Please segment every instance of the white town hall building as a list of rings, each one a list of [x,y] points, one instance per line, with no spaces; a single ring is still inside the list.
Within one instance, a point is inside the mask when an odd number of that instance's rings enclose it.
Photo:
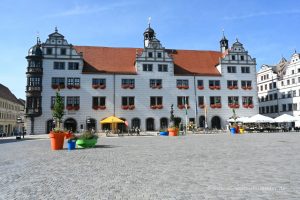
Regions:
[[[65,104],[65,115],[63,119],[64,128],[75,131],[92,128],[98,131],[108,128],[101,125],[99,121],[109,116],[114,115],[127,121],[129,128],[138,127],[142,130],[152,131],[167,127],[169,122],[170,108],[173,103],[176,124],[181,122],[185,125],[186,119],[193,122],[199,127],[204,127],[205,119],[209,128],[226,128],[227,120],[233,115],[232,108],[236,109],[237,116],[251,116],[258,113],[256,73],[256,60],[250,56],[238,40],[229,48],[228,41],[224,35],[220,42],[220,51],[187,50],[167,49],[162,46],[150,24],[144,33],[144,41],[143,48],[123,48],[88,46],[72,46],[56,28],[54,33],[50,34],[45,43],[41,43],[38,37],[37,44],[30,49],[26,58],[28,62],[27,70],[26,105],[27,133],[32,134],[39,134],[48,133],[53,126],[52,111],[56,93],[59,89]],[[118,129],[125,129],[124,125],[120,125]]]

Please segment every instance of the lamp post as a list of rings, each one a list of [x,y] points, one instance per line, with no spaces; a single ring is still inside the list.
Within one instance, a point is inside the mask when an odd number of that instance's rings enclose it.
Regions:
[[[16,137],[16,139],[21,139],[20,125],[22,122],[22,118],[20,117],[17,118],[18,129],[18,133]]]

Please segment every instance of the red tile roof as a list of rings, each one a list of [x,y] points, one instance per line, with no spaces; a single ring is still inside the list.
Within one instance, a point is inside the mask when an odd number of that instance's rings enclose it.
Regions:
[[[23,105],[20,102],[12,92],[5,86],[1,84],[0,85],[0,97],[7,100],[15,103]]]
[[[74,47],[78,53],[82,52],[84,61],[83,73],[106,73],[129,74],[136,74],[135,64],[135,60],[137,51],[140,52],[144,49],[138,48],[122,48],[102,47],[80,46],[74,46]],[[174,75],[191,75],[216,76],[220,76],[219,72],[215,67],[219,62],[219,58],[223,56],[220,52],[214,51],[207,51],[185,50],[167,50],[174,60]]]

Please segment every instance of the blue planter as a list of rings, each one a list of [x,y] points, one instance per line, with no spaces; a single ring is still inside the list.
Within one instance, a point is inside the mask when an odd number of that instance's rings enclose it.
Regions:
[[[160,136],[168,136],[168,132],[160,132]]]
[[[230,130],[231,134],[235,134],[236,132],[236,128],[230,128]]]
[[[76,140],[70,140],[66,143],[68,143],[68,150],[74,150],[76,145]]]

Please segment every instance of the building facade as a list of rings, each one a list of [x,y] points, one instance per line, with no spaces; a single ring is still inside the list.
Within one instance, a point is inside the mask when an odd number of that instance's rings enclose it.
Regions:
[[[23,130],[18,130],[19,128],[22,129],[23,125],[24,124],[17,124],[17,119],[20,118],[24,123],[24,106],[25,106],[23,101],[16,98],[14,94],[5,86],[1,84],[0,85],[0,130],[1,136],[0,134],[1,137],[3,132],[6,136],[10,136],[14,134],[13,133],[18,131],[22,131]]]
[[[257,80],[259,103],[259,111],[260,113],[274,118],[283,114],[289,114],[295,116],[300,116],[300,58],[299,54],[295,52],[288,61],[283,57],[277,65],[263,65],[257,74]]]
[[[37,44],[30,48],[27,58],[28,62],[27,73],[26,105],[27,129],[32,134],[48,133],[53,126],[52,111],[55,99],[55,93],[59,90],[64,100],[66,110],[63,123],[65,128],[75,131],[92,128],[99,131],[108,128],[107,125],[100,125],[99,121],[112,115],[119,117],[127,121],[129,128],[138,127],[142,130],[152,131],[167,127],[169,122],[171,104],[174,105],[175,115],[175,124],[193,122],[199,127],[204,127],[205,121],[209,128],[224,128],[232,114],[232,108],[236,109],[239,116],[251,116],[258,113],[256,78],[256,60],[250,56],[238,40],[229,48],[228,40],[223,36],[220,42],[220,51],[206,51],[166,49],[156,37],[155,31],[149,26],[145,31],[143,48],[123,48],[84,46],[72,46],[57,29],[49,36],[45,43],[41,43],[38,38]],[[126,126],[120,124],[118,129],[125,130]]]

